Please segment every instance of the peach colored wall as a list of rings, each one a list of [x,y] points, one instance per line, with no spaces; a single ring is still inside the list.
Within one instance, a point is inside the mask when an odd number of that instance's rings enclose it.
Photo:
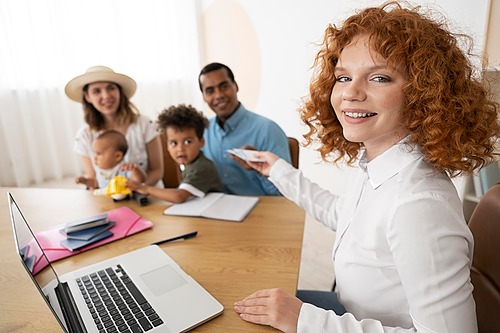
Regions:
[[[201,19],[204,27],[202,31],[206,41],[203,49],[204,53],[204,60],[205,64],[212,62],[220,62],[229,66],[235,74],[235,78],[240,88],[238,96],[248,109],[254,109],[256,105],[261,81],[261,54],[255,29],[251,20],[248,15],[238,2],[233,0],[218,0],[210,3],[207,8],[203,11]]]
[[[490,0],[490,10],[487,29],[487,33],[485,50],[489,65],[491,66],[495,66],[500,68],[500,0]]]

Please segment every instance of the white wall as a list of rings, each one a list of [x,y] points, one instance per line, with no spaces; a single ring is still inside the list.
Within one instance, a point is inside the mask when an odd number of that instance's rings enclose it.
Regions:
[[[233,70],[240,88],[239,97],[241,102],[250,109],[274,120],[283,128],[288,135],[301,139],[305,129],[301,124],[297,111],[301,98],[308,93],[308,85],[311,74],[310,70],[317,48],[315,44],[321,40],[324,30],[329,23],[339,23],[356,9],[369,5],[382,3],[382,1],[368,0],[347,1],[343,0],[199,0],[201,29],[204,33],[204,53],[202,66],[209,62],[216,61],[228,64]],[[473,35],[478,52],[482,51],[488,7],[488,0],[446,0],[426,1],[422,0],[414,3],[430,3],[432,7],[447,15],[453,26],[460,27],[460,31]],[[319,154],[309,148],[303,148],[301,152],[300,167],[309,178],[336,193],[343,192],[348,183],[349,169],[345,167],[339,168],[320,163]]]

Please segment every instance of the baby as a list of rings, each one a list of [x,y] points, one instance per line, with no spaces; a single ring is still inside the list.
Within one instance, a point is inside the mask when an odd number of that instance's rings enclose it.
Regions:
[[[124,135],[117,131],[111,129],[100,134],[94,141],[92,145],[94,164],[96,172],[95,178],[89,177],[79,177],[75,180],[77,184],[84,184],[89,189],[100,189],[94,194],[99,194],[106,189],[113,178],[119,176],[123,176],[139,183],[144,181],[146,176],[140,167],[132,163],[127,163],[123,160],[128,149],[128,145]]]

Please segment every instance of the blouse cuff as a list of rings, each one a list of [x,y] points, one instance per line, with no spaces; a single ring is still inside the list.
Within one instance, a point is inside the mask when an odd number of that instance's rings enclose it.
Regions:
[[[269,179],[274,182],[273,180],[277,180],[279,179],[289,171],[295,169],[294,167],[284,160],[280,158],[274,163],[269,172]]]
[[[299,314],[297,329],[297,333],[316,332],[322,332],[323,330],[324,317],[326,314],[326,310],[317,307],[311,304],[307,303],[303,303],[301,308]]]

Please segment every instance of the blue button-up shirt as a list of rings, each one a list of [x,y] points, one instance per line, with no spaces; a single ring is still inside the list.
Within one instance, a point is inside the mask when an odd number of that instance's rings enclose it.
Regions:
[[[254,171],[245,170],[235,161],[231,157],[227,149],[240,148],[246,145],[254,146],[258,150],[272,152],[287,161],[291,162],[288,140],[284,132],[276,123],[269,119],[247,110],[241,103],[238,109],[225,121],[223,129],[218,123],[216,117],[211,118],[204,135],[206,143],[203,151],[207,158],[213,161],[218,171],[226,193],[241,195],[253,195],[257,196],[272,195],[281,195],[277,189],[267,178]]]

